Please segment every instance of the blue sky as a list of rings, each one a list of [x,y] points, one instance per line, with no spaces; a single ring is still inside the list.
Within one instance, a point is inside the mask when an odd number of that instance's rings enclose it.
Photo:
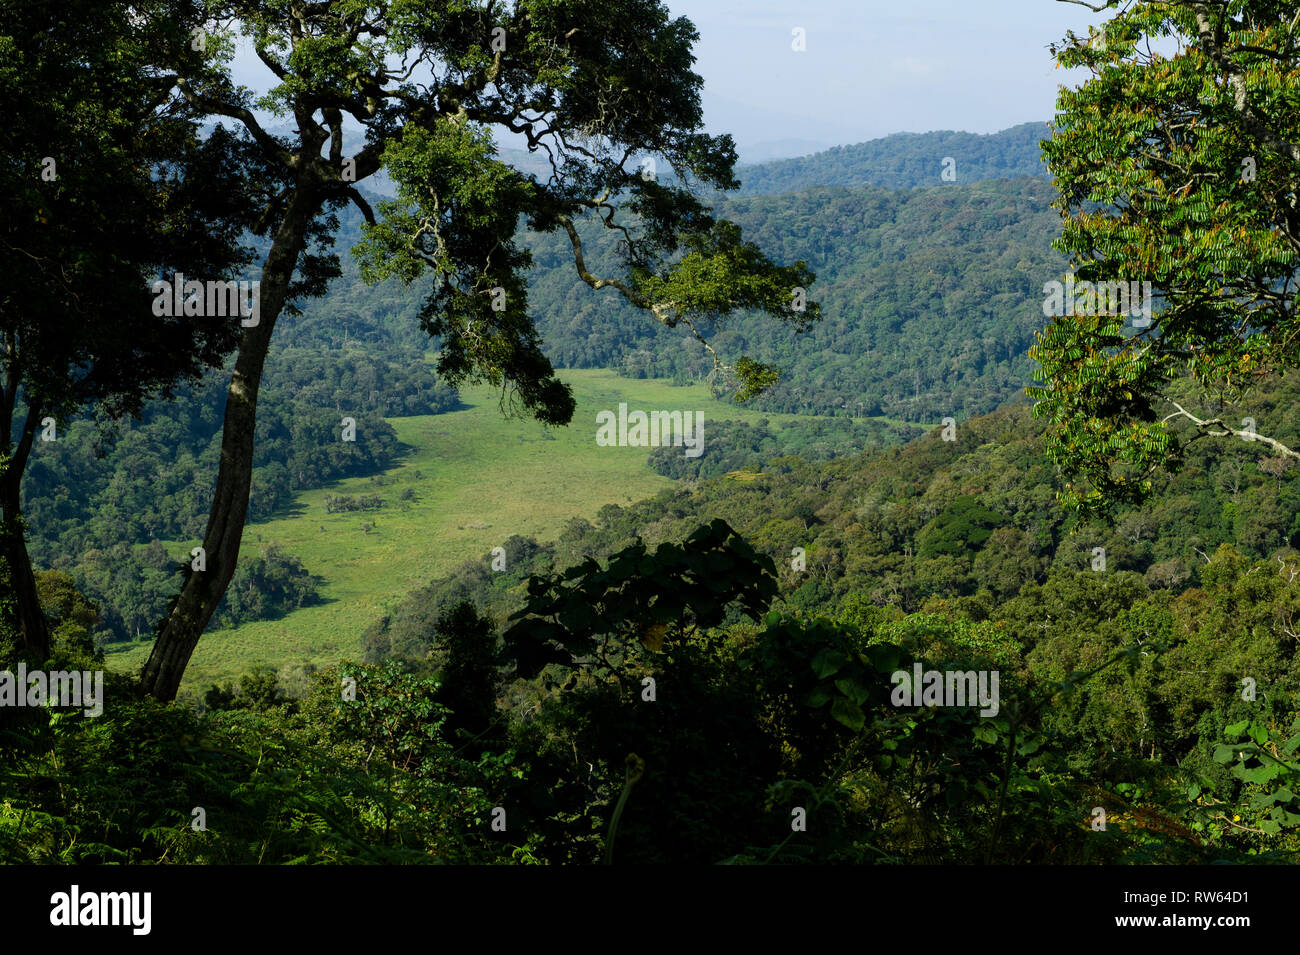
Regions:
[[[1102,19],[1083,6],[1045,0],[668,0],[669,9],[694,21],[700,33],[697,70],[705,80],[705,112],[712,131],[731,131],[742,147],[765,140],[802,139],[832,144],[857,142],[901,131],[920,132],[949,129],[988,133],[1027,121],[1047,121],[1053,114],[1058,84],[1082,80],[1056,68],[1046,47],[1071,29],[1086,35],[1088,25]],[[792,29],[804,28],[807,52],[792,51]]]
[[[1056,69],[1046,47],[1072,29],[1081,34],[1102,18],[1081,6],[1056,0],[665,0],[673,14],[691,19],[700,33],[696,69],[704,79],[705,114],[709,132],[734,134],[743,160],[810,151],[809,147],[854,143],[902,131],[919,132],[948,129],[987,133],[1028,121],[1047,121],[1053,114],[1058,84],[1083,79]],[[241,83],[263,88],[269,75],[249,51],[237,55],[235,74]],[[794,28],[804,30],[806,51],[792,50]]]

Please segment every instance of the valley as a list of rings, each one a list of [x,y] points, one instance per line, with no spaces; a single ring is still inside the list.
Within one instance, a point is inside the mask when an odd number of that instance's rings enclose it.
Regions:
[[[186,675],[185,691],[196,694],[213,682],[235,679],[253,667],[270,667],[292,682],[309,670],[360,657],[360,634],[411,590],[492,549],[513,533],[551,540],[572,517],[593,518],[602,505],[635,503],[674,484],[647,467],[647,448],[596,445],[597,415],[626,403],[637,408],[695,410],[708,421],[794,421],[801,416],[758,411],[714,402],[704,385],[675,386],[664,380],[623,378],[608,370],[572,369],[560,374],[573,387],[578,406],[570,427],[550,428],[531,420],[503,418],[494,392],[483,386],[462,389],[464,409],[437,415],[387,418],[405,448],[397,465],[373,477],[350,478],[295,495],[290,513],[247,525],[241,549],[246,558],[273,542],[300,559],[309,571],[322,579],[320,603],[295,609],[279,619],[252,621],[233,629],[211,630],[201,639]],[[106,666],[123,673],[137,670],[148,657],[152,639],[106,646]],[[386,504],[381,510],[326,513],[324,497],[338,494],[378,495]],[[171,555],[181,561],[195,541],[164,541]]]

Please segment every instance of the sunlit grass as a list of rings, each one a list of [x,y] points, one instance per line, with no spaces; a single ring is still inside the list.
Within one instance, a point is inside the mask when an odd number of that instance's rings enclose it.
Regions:
[[[768,418],[776,423],[796,417],[727,406],[712,400],[705,385],[677,387],[666,381],[627,379],[602,370],[568,370],[560,374],[573,388],[578,406],[570,427],[548,429],[535,421],[503,418],[496,394],[485,388],[465,388],[461,398],[468,408],[442,415],[389,419],[409,453],[377,479],[350,479],[296,496],[291,514],[247,526],[242,547],[246,556],[273,542],[300,559],[309,571],[320,578],[322,602],[273,619],[204,634],[187,669],[183,690],[196,692],[215,681],[235,678],[259,664],[285,672],[303,665],[324,666],[359,655],[361,633],[414,588],[444,574],[469,558],[484,557],[513,533],[552,540],[572,516],[591,518],[606,504],[627,504],[650,496],[673,483],[649,470],[647,448],[597,447],[595,414],[625,401],[631,408],[704,411],[706,448],[708,421]],[[378,495],[386,502],[382,510],[325,513],[325,494]],[[145,662],[152,641],[114,646],[107,659],[111,669],[135,670]],[[169,547],[179,560],[196,542],[170,542]],[[414,490],[414,501],[399,500],[406,489]]]

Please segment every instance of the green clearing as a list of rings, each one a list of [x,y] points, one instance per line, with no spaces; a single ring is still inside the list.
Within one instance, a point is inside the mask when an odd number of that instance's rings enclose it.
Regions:
[[[186,675],[184,689],[195,693],[215,681],[235,678],[256,665],[270,665],[285,675],[304,665],[323,667],[358,655],[361,633],[412,589],[446,573],[465,560],[483,556],[513,533],[551,540],[572,516],[591,518],[607,503],[624,504],[649,497],[673,483],[648,469],[648,449],[596,446],[596,412],[627,402],[633,410],[678,409],[705,412],[705,441],[710,421],[771,419],[775,424],[797,416],[753,411],[715,403],[704,385],[678,387],[665,380],[627,379],[605,370],[567,370],[561,375],[573,388],[577,404],[572,426],[549,430],[535,421],[503,418],[496,393],[485,387],[463,389],[464,410],[440,415],[388,419],[410,452],[375,481],[369,478],[350,479],[297,496],[291,514],[245,527],[243,550],[248,555],[273,542],[299,558],[310,572],[320,577],[322,602],[293,612],[277,620],[252,622],[233,629],[208,631],[198,645]],[[107,665],[114,670],[137,670],[145,661],[153,640],[110,646]],[[378,495],[386,501],[382,510],[325,513],[325,494]],[[198,541],[168,544],[179,560]],[[407,488],[415,491],[413,502],[398,499]]]

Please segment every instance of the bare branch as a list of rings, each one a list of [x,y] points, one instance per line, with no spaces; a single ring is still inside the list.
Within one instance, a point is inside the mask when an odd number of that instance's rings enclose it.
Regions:
[[[1085,0],[1057,0],[1057,2],[1071,3],[1089,8],[1091,10],[1098,13],[1102,12],[1108,8],[1109,4],[1105,4],[1097,5],[1090,3]]]
[[[1300,453],[1288,447],[1275,439],[1250,431],[1230,428],[1221,418],[1202,420],[1193,415],[1176,402],[1170,402],[1178,411],[1162,420],[1166,422],[1183,416],[1193,423],[1203,435],[1216,437],[1235,436],[1248,441],[1258,441],[1271,447],[1281,455],[1300,460]],[[1216,426],[1223,430],[1210,430]]]
[[[353,202],[361,212],[368,224],[372,225],[376,225],[376,218],[372,208],[366,200],[355,187],[349,186],[346,190],[346,194]]]
[[[191,88],[187,79],[182,77],[177,79],[177,86],[188,100],[206,111],[238,120],[244,125],[266,153],[278,161],[287,168],[295,168],[295,159],[283,145],[263,129],[253,114],[244,107],[214,99],[196,92]]]

